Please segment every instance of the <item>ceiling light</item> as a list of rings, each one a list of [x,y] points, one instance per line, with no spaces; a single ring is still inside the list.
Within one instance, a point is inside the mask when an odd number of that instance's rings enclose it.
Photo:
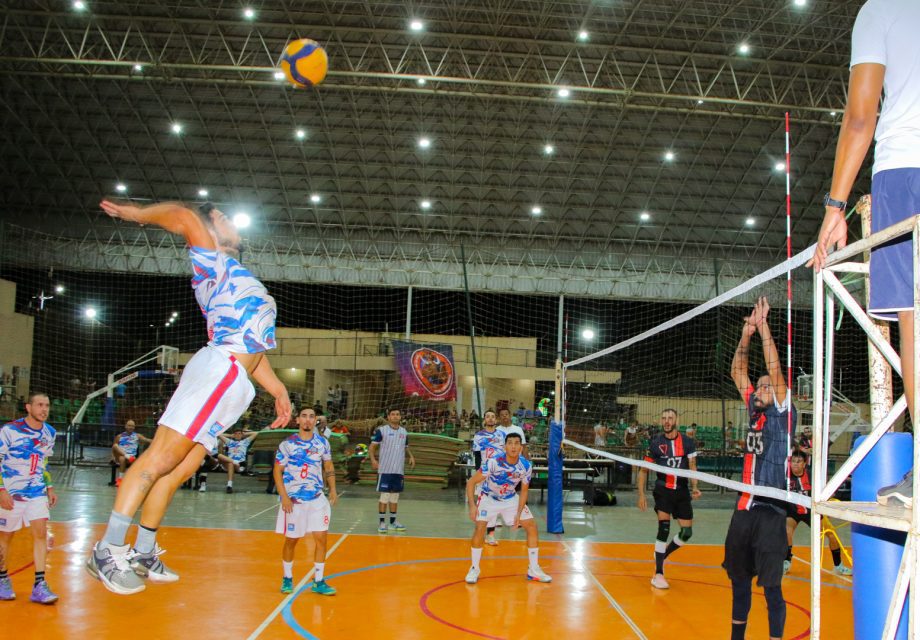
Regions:
[[[419,32],[424,29],[424,23],[419,20],[412,20],[409,26],[411,31]]]
[[[209,193],[207,189],[202,188],[198,190],[198,193],[199,197],[207,197]]]
[[[793,4],[798,7],[802,7],[806,6],[807,2],[807,0],[794,0]]]
[[[738,47],[738,53],[745,55],[749,54],[751,49],[750,46],[746,43],[741,43]]]
[[[59,284],[55,286],[55,293],[59,294],[63,294],[65,291],[65,286],[60,284]]]
[[[589,341],[593,340],[595,336],[594,330],[590,328],[586,328],[581,331],[581,336],[584,340]]]
[[[167,322],[164,323],[164,327],[168,328],[169,327],[171,326],[171,323],[167,321]]]
[[[704,104],[704,100],[700,99],[697,100],[697,105],[701,105]]]
[[[91,320],[96,318],[98,314],[97,310],[93,307],[86,307],[83,311],[85,317]]]
[[[831,111],[829,115],[832,117],[836,117],[837,116],[837,112],[835,111]]]
[[[127,189],[126,185],[122,183],[118,183],[115,187],[116,191],[120,193],[125,193]]]
[[[568,98],[570,95],[570,90],[567,88],[561,88],[556,91],[559,98]]]
[[[273,73],[273,76],[275,80],[283,80],[285,79],[285,75],[282,71],[278,70]]]
[[[752,217],[748,217],[745,222],[747,226],[754,226],[755,222],[755,219]]]
[[[251,217],[247,213],[243,212],[239,212],[233,216],[232,220],[234,225],[238,229],[243,229],[249,227],[251,223]]]
[[[640,215],[640,220],[644,222],[645,222],[649,221],[651,217],[649,213],[647,212],[642,212]]]
[[[550,144],[546,144],[543,150],[545,155],[552,155],[554,152],[554,146]]]
[[[171,124],[171,131],[175,134],[181,134],[183,130],[183,126],[180,122],[175,122]]]
[[[430,139],[426,137],[419,138],[418,145],[421,148],[426,149],[430,147],[431,143]]]
[[[530,212],[534,215],[541,215],[542,213],[542,208],[539,206],[533,206]]]
[[[587,41],[589,38],[589,34],[587,31],[583,30],[581,31],[580,31],[578,35],[578,39],[582,41]]]
[[[295,137],[300,140],[301,140],[305,139],[306,135],[306,131],[303,129],[297,129],[295,132]]]
[[[82,11],[86,9],[86,4],[81,0],[75,0],[72,4],[73,8],[78,11]]]
[[[142,64],[137,64],[133,65],[133,70],[136,72],[142,72],[144,67],[143,66]]]
[[[417,84],[420,86],[424,86],[426,83],[426,79],[424,78],[418,78],[417,80]]]
[[[321,196],[315,193],[310,195],[310,201],[315,204],[317,204],[321,202]]]
[[[780,172],[781,172],[785,171],[786,167],[786,166],[785,162],[777,162],[774,167],[775,171]]]
[[[251,8],[247,7],[243,9],[243,14],[246,19],[254,19],[255,15],[255,11]]]
[[[177,318],[179,314],[178,313],[177,311],[173,311],[171,314],[171,319],[173,319]]]
[[[431,202],[428,200],[422,200],[420,203],[420,207],[425,210],[427,210],[431,208]]]
[[[674,160],[676,156],[674,152],[669,150],[665,152],[664,156],[664,160],[670,162]]]

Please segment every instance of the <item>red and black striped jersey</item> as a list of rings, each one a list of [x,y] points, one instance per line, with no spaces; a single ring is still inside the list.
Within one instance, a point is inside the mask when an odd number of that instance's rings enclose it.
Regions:
[[[787,490],[789,470],[788,462],[792,451],[792,435],[795,431],[796,419],[796,410],[791,401],[791,394],[787,392],[784,406],[777,405],[774,397],[774,404],[762,408],[755,406],[754,386],[749,386],[744,395],[750,419],[743,450],[744,454],[742,473],[742,483]],[[737,505],[738,510],[748,510],[755,504],[772,504],[785,511],[786,503],[779,500],[758,497],[748,493],[741,493]]]
[[[697,455],[693,439],[675,431],[677,437],[670,439],[663,433],[658,434],[650,440],[648,452],[645,457],[645,461],[668,467],[689,470],[689,460]],[[689,480],[661,472],[657,472],[656,488],[677,489],[687,489]]]

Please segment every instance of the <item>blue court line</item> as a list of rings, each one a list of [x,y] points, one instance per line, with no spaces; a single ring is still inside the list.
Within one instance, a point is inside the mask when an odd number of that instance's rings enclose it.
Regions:
[[[438,558],[392,562],[362,567],[329,575],[327,579],[333,579],[367,571],[397,566],[461,561],[470,562],[469,556],[450,558]],[[312,581],[298,590],[282,610],[281,615],[290,628],[301,637],[310,640],[321,640],[318,636],[312,634],[299,624],[291,610],[293,604],[302,593],[309,590],[313,583]],[[583,556],[583,560],[591,560],[642,563],[650,564],[654,561],[631,558],[625,558],[590,556]],[[683,563],[671,562],[671,566],[722,570],[721,565],[709,565],[694,563]],[[527,559],[527,556],[490,556],[488,560],[504,560]],[[822,587],[832,587],[852,592],[852,587],[822,581]],[[571,560],[571,556],[546,555],[541,557],[548,559],[558,559]],[[805,579],[786,575],[783,579],[806,581]]]

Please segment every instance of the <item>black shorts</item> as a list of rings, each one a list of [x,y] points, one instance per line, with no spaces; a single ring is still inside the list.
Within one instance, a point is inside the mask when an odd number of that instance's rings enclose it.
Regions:
[[[796,505],[790,504],[787,509],[786,517],[793,520],[798,523],[810,526],[811,522],[810,518],[811,518],[810,510],[806,510],[806,514],[798,513]]]
[[[655,503],[655,511],[668,514],[677,519],[688,520],[693,520],[693,512],[691,496],[688,488],[668,489],[656,486],[653,491],[653,495]]]
[[[783,574],[783,562],[786,558],[787,544],[785,524],[786,514],[778,509],[767,505],[758,505],[749,510],[736,510],[733,515],[726,538],[723,567],[732,581],[750,581],[754,576],[758,577],[757,585],[763,587],[775,587],[781,585]]]
[[[377,492],[388,493],[402,493],[404,486],[404,476],[401,474],[385,474],[378,474],[378,480],[376,490]]]

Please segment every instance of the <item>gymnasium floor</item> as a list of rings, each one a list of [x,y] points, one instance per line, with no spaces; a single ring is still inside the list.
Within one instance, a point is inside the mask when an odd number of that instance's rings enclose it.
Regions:
[[[43,607],[27,602],[32,578],[30,537],[22,532],[14,538],[8,565],[19,600],[0,604],[4,629],[19,638],[362,638],[388,639],[557,638],[671,638],[694,639],[726,638],[729,634],[730,588],[721,567],[721,543],[731,514],[729,497],[707,492],[697,507],[693,543],[675,554],[665,568],[672,588],[660,593],[650,587],[655,516],[634,509],[634,492],[620,493],[620,507],[584,508],[571,495],[566,507],[566,536],[541,535],[541,564],[555,579],[550,585],[525,581],[526,556],[523,533],[500,529],[500,546],[484,550],[480,583],[471,587],[462,582],[468,567],[470,523],[455,491],[409,485],[400,506],[400,520],[409,527],[406,534],[377,535],[376,503],[371,486],[344,487],[345,494],[334,509],[327,561],[327,578],[340,592],[329,599],[308,592],[309,542],[301,542],[295,562],[295,593],[286,597],[280,593],[280,536],[273,533],[277,499],[262,492],[263,484],[251,478],[237,479],[235,495],[224,494],[225,475],[213,475],[209,493],[179,491],[158,541],[168,551],[163,560],[182,576],[174,585],[150,585],[144,593],[129,597],[112,595],[86,573],[82,565],[110,510],[114,490],[106,486],[107,470],[73,469],[57,473],[60,503],[53,513],[54,548],[49,555],[48,581],[62,598],[55,606]],[[810,625],[807,547],[801,546],[783,588],[788,605],[786,638],[807,638]],[[831,638],[852,637],[851,580],[824,572],[824,633]],[[756,587],[748,638],[767,637],[765,607]],[[807,529],[800,527],[796,544],[807,545]],[[535,517],[542,521],[544,507],[534,504]]]

